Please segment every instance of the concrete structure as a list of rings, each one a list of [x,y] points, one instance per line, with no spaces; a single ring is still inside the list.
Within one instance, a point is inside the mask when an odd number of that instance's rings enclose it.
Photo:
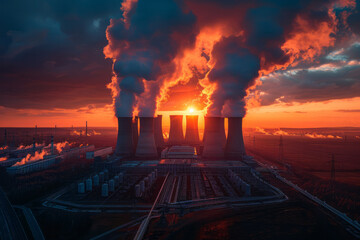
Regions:
[[[170,128],[168,144],[171,145],[180,145],[184,143],[184,138],[183,133],[182,122],[183,116],[181,115],[170,115]]]
[[[1,161],[0,162],[0,167],[9,167],[13,165],[22,160],[22,158],[8,158],[8,159]]]
[[[164,150],[162,156],[164,157],[162,158],[173,159],[197,159],[197,157],[196,148],[191,146],[173,146],[169,148]]]
[[[133,127],[132,118],[130,117],[119,117],[118,120],[118,130],[117,143],[115,153],[117,156],[124,157],[131,157],[133,154]]]
[[[187,115],[186,118],[186,128],[185,139],[185,143],[191,145],[196,145],[200,143],[198,127],[198,115]]]
[[[226,140],[228,139],[226,139],[225,126],[224,128],[225,124],[225,120],[222,116],[221,118],[219,128],[219,130],[221,138],[222,145],[224,148],[226,144]]]
[[[202,155],[203,158],[210,159],[220,159],[224,157],[224,149],[222,132],[220,130],[222,129],[221,125],[224,123],[224,119],[220,117],[205,117],[205,131],[206,135],[204,141],[204,147]]]
[[[162,128],[162,115],[157,115],[157,116],[154,120],[154,131],[155,141],[156,147],[163,147],[164,145],[164,140]]]
[[[94,159],[94,158],[99,156],[100,157],[104,158],[112,154],[113,150],[112,147],[106,147],[104,148],[96,149],[93,151],[86,152],[86,159]]]
[[[243,137],[242,130],[242,117],[229,117],[228,120],[229,125],[228,126],[228,136],[225,149],[225,157],[229,159],[239,160],[243,160],[243,157],[246,155],[245,150]]]
[[[154,118],[152,117],[140,117],[140,133],[138,143],[136,149],[135,157],[140,158],[149,159],[158,157],[157,151],[155,143],[154,132]]]
[[[85,193],[85,184],[82,182],[78,184],[78,193],[82,194]]]
[[[107,188],[109,188],[107,183],[105,183],[102,185],[101,196],[104,197],[108,197],[109,193],[109,189]]]
[[[7,173],[12,174],[10,175],[24,174],[43,170],[49,168],[53,165],[60,162],[63,159],[59,156],[55,155],[48,155],[43,159],[35,161],[32,161],[23,165],[13,166],[6,169]]]

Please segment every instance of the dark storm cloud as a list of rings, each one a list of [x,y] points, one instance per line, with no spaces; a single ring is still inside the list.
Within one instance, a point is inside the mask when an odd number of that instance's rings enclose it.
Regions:
[[[266,93],[262,97],[262,104],[267,105],[281,101],[287,103],[298,102],[302,103],[307,102],[322,101],[334,99],[342,99],[360,96],[360,65],[359,63],[352,65],[346,63],[342,65],[323,65],[319,67],[302,69],[293,69],[285,71],[279,71],[262,78],[263,84],[258,89]]]
[[[105,85],[111,77],[111,63],[103,59],[102,49],[106,44],[105,30],[110,18],[118,16],[121,2],[112,0],[104,1],[47,1],[6,1],[1,3],[0,18],[1,23],[0,38],[0,106],[15,108],[75,108],[94,103],[99,104],[111,104],[111,99]]]

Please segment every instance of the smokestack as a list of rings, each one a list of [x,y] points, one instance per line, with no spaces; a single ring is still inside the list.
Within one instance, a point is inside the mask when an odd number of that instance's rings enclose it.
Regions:
[[[186,125],[185,142],[188,144],[199,144],[200,140],[199,141],[198,123],[198,115],[187,115],[186,118]]]
[[[170,128],[168,144],[173,145],[181,145],[184,141],[182,126],[182,122],[183,116],[181,115],[170,115]]]
[[[37,125],[35,125],[35,137],[37,134]]]
[[[164,146],[164,141],[162,129],[162,115],[157,115],[157,116],[154,120],[154,129],[155,141],[156,147],[160,147]]]
[[[7,130],[5,127],[4,140],[4,145],[7,146]]]
[[[138,141],[138,116],[135,116],[132,122],[132,130],[133,142],[134,152],[135,152]]]
[[[214,158],[223,158],[224,156],[223,142],[223,137],[221,131],[220,133],[221,125],[222,124],[224,123],[223,118],[219,117],[205,117],[205,131],[206,135],[204,141],[204,147],[202,157],[207,159]]]
[[[226,145],[225,150],[225,156],[229,159],[238,159],[242,160],[244,155],[246,154],[244,144],[242,130],[242,117],[229,117],[228,120],[228,136]]]
[[[85,137],[89,136],[88,135],[87,120],[86,122],[86,126],[85,133]]]
[[[33,150],[35,151],[36,148],[35,137],[33,137]]]
[[[133,153],[133,145],[132,124],[132,117],[119,117],[118,120],[118,130],[117,143],[115,153],[117,156],[126,157],[130,157]]]
[[[51,155],[54,155],[54,138],[55,137],[51,136]]]
[[[154,132],[154,118],[152,117],[140,117],[140,133],[137,146],[136,148],[136,152],[135,156],[138,158],[157,158],[157,151],[155,143]]]

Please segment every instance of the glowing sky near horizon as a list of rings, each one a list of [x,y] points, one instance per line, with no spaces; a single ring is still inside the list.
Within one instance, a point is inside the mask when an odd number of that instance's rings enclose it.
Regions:
[[[76,3],[60,1],[40,1],[34,4],[18,0],[5,3],[1,10],[2,28],[0,34],[0,127],[32,127],[36,124],[40,127],[51,127],[55,125],[59,127],[83,126],[87,120],[90,126],[116,126],[110,90],[106,86],[111,80],[112,70],[112,61],[104,58],[103,49],[108,43],[105,32],[110,23],[110,19],[120,19],[123,15],[120,1],[111,0]],[[321,12],[314,16],[303,14],[303,10],[298,10],[300,18],[294,18],[294,27],[282,31],[290,33],[283,39],[273,39],[281,42],[281,48],[294,58],[287,61],[272,61],[269,68],[262,67],[254,89],[250,91],[247,100],[247,113],[244,119],[244,127],[262,127],[267,128],[290,127],[317,127],[360,126],[360,1],[342,0],[340,1],[319,1],[318,9],[329,8],[329,14]],[[224,28],[229,21],[242,20],[237,18],[240,7],[245,11],[243,6],[232,6],[232,1],[212,1],[208,4],[200,1],[184,1],[186,11],[191,11],[195,17],[194,33],[197,37],[195,48],[200,44],[211,49],[205,39],[219,39],[219,35],[233,35],[236,28],[242,28],[241,22],[230,28]],[[165,98],[159,102],[157,112],[164,115],[164,127],[168,127],[168,114],[199,114],[201,129],[206,105],[203,93],[204,85],[199,84],[200,78],[193,77],[184,81],[180,81],[169,88]],[[195,58],[196,50],[184,50],[185,56],[181,58],[176,55],[175,60],[202,66],[204,58]],[[285,0],[281,7],[294,9],[301,3],[287,4]],[[258,17],[259,13],[250,11],[244,21]],[[305,7],[313,7],[310,1],[302,1]],[[209,15],[215,9],[219,10],[215,16]],[[272,56],[265,55],[269,60],[278,53],[274,52]],[[275,2],[279,1],[262,0],[256,2]],[[243,34],[247,36],[249,30],[245,29]],[[282,65],[282,69],[272,69]],[[310,45],[315,41],[317,46]],[[188,71],[180,71],[182,75]]]

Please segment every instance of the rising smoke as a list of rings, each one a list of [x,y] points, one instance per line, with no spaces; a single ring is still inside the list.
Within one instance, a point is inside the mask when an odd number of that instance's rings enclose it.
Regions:
[[[259,95],[255,88],[260,82],[259,78],[281,69],[285,69],[305,61],[310,62],[326,48],[335,45],[339,19],[346,20],[346,14],[341,15],[341,10],[334,8],[338,5],[345,9],[347,5],[354,5],[353,1],[327,0],[312,1],[308,0],[297,0],[293,1],[281,0],[234,1],[230,0],[187,0],[183,1],[171,0],[140,1],[128,0],[122,3],[123,19],[112,19],[107,29],[108,44],[104,50],[105,57],[113,59],[113,79],[109,87],[112,91],[116,116],[132,116],[134,111],[138,110],[140,116],[153,116],[158,106],[159,99],[163,99],[169,87],[179,83],[185,83],[191,78],[196,77],[203,89],[202,94],[207,97],[207,116],[243,117],[246,113],[246,104],[250,93],[256,99]]]

